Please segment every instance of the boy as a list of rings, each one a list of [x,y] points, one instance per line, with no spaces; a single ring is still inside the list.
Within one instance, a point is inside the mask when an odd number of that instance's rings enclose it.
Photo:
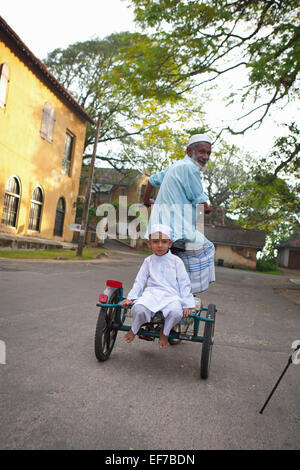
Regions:
[[[164,225],[157,224],[150,227],[148,245],[154,253],[145,259],[138,273],[133,286],[126,299],[121,302],[121,307],[127,307],[134,302],[132,309],[133,319],[131,330],[125,334],[125,342],[132,343],[142,324],[149,322],[156,312],[162,311],[165,320],[164,325],[160,332],[159,346],[161,350],[168,347],[168,336],[172,328],[179,322],[182,317],[182,311],[185,317],[195,308],[195,301],[191,289],[191,283],[183,262],[180,258],[172,254],[169,249],[172,245],[170,228]],[[147,288],[143,291],[146,284]]]

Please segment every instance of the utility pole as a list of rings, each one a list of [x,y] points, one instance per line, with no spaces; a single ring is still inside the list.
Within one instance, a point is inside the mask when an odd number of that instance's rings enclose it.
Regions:
[[[99,136],[101,126],[103,118],[102,114],[100,111],[98,118],[92,157],[90,167],[89,175],[86,190],[83,210],[81,226],[78,243],[77,256],[82,256],[82,254],[86,233],[88,222],[88,218],[89,208],[91,196],[92,185],[94,173],[94,168],[96,156],[97,147]]]

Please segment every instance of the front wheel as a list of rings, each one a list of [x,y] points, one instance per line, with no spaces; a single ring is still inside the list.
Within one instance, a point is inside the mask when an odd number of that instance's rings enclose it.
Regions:
[[[115,325],[118,323],[118,307],[101,307],[98,318],[96,327],[95,338],[95,352],[96,358],[100,361],[106,361],[109,357],[114,346],[118,331]],[[116,289],[111,296],[107,301],[107,303],[112,304],[118,304],[120,300],[120,289]]]
[[[214,321],[205,322],[204,332],[203,337],[202,352],[201,357],[200,376],[203,380],[208,378],[211,360],[213,343],[214,341],[214,333],[215,323],[216,307],[214,304],[210,304],[207,311],[206,318]]]

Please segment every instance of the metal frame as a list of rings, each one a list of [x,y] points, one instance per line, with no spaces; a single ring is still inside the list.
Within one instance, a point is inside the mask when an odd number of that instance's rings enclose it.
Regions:
[[[209,318],[204,317],[198,314],[209,310],[205,307],[200,307],[202,308],[195,313],[192,313],[187,316],[194,319],[194,330],[193,334],[189,334],[176,332],[177,333],[171,333],[167,338],[173,339],[177,339],[195,342],[203,343],[203,336],[198,335],[200,324],[201,321],[213,323],[216,320]],[[130,306],[126,308],[121,307],[120,301],[118,304],[112,304],[97,302],[96,306],[104,308],[117,308],[117,312],[118,320],[117,324],[113,325],[113,329],[124,331],[129,331],[132,327],[128,325],[124,325],[125,319],[126,321],[127,310],[131,308]],[[137,334],[138,337],[141,333],[144,336],[149,336],[155,338],[159,338],[159,332],[145,330],[142,326]],[[123,296],[123,286],[120,289],[121,301],[127,298]],[[148,325],[155,324],[159,324],[159,321],[158,321],[148,323]],[[180,320],[180,324],[184,324],[184,319]],[[123,315],[121,314],[123,309]]]

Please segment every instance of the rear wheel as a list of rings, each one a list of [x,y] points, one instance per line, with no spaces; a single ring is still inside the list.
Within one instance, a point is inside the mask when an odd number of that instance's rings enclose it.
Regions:
[[[208,378],[211,360],[214,338],[215,319],[216,311],[216,307],[214,304],[210,304],[207,311],[206,318],[214,321],[205,322],[203,338],[202,351],[201,357],[200,372],[200,376],[203,380]]]
[[[118,319],[118,307],[101,307],[98,318],[96,326],[95,339],[95,352],[96,358],[100,361],[106,361],[109,357],[114,346],[118,331],[117,327]],[[108,298],[107,303],[112,304],[118,304],[120,300],[120,289],[116,289],[112,294],[110,298]]]

